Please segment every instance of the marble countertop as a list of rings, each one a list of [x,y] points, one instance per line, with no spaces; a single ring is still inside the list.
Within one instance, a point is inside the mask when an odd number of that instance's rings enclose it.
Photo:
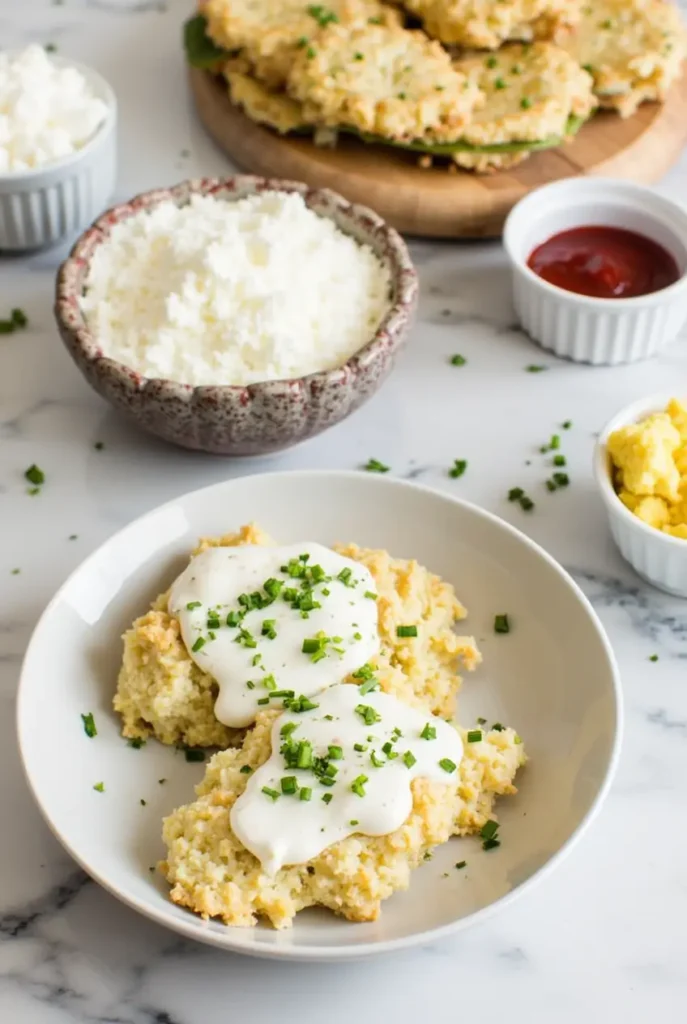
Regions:
[[[285,455],[238,463],[174,450],[132,429],[87,388],[58,339],[51,312],[54,272],[65,250],[0,261],[0,312],[20,305],[31,319],[28,331],[0,339],[0,815],[0,1020],[5,1024],[195,1024],[245,1018],[256,1024],[283,1019],[310,1022],[453,1020],[504,1009],[515,1024],[572,1024],[612,1020],[641,1024],[687,1007],[687,798],[687,602],[663,596],[639,581],[614,550],[589,469],[594,435],[618,408],[647,393],[672,388],[687,372],[687,335],[651,363],[596,369],[559,362],[538,350],[514,325],[505,259],[499,244],[416,243],[411,247],[421,275],[420,317],[408,347],[383,391],[350,421]],[[626,701],[626,738],[619,771],[607,805],[581,844],[551,877],[494,919],[451,940],[371,962],[306,967],[242,959],[181,940],[123,907],[83,875],[51,836],[28,794],[15,745],[14,706],[19,665],[33,625],[52,593],[79,561],[122,525],[176,494],[232,476],[271,468],[355,468],[372,456],[389,463],[395,473],[473,500],[518,525],[565,565],[592,601],[610,636],[621,667]],[[34,40],[56,43],[61,53],[97,67],[114,85],[121,110],[119,199],[189,176],[223,174],[229,167],[195,121],[188,96],[178,38],[189,0],[34,0],[0,7],[0,40],[10,48]],[[565,418],[575,423],[565,440],[572,486],[550,496],[541,487],[541,466],[530,456]],[[507,489],[518,484],[542,495],[529,517],[504,500]],[[26,495],[22,472],[34,461],[46,470],[50,481],[38,498]],[[686,159],[659,187],[668,195],[685,196]],[[469,471],[456,482],[446,472],[455,457],[468,459]],[[460,370],[447,362],[458,351],[469,360]],[[546,365],[546,373],[525,372],[531,363]]]

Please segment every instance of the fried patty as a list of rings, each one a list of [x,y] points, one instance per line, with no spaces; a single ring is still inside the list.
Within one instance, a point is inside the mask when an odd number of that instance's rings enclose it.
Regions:
[[[576,31],[565,45],[569,52],[593,75],[595,91],[601,106],[615,109],[624,117],[631,116],[642,102],[649,100],[664,100],[668,90],[679,75],[686,52],[687,34],[679,11],[674,4],[665,0],[597,0],[583,8],[581,21]]]
[[[241,108],[252,121],[266,125],[282,135],[308,126],[304,118],[301,105],[283,92],[275,92],[248,74],[229,69],[224,72],[229,88],[230,97],[233,103]]]
[[[208,0],[201,11],[207,20],[207,34],[218,47],[233,53],[239,51],[250,62],[256,76],[275,89],[283,85],[299,47],[307,47],[323,28],[330,23],[367,25],[370,19],[385,24],[400,24],[401,17],[397,9],[385,5],[376,0],[328,0],[327,5],[309,4],[303,0]]]
[[[445,44],[480,49],[495,49],[508,40],[530,41],[536,38],[553,39],[578,21],[582,0],[403,0],[404,7],[420,18],[427,33]]]
[[[413,140],[429,133],[438,140],[456,136],[469,120],[481,97],[478,87],[453,67],[449,56],[439,43],[429,40],[424,33],[390,26],[347,26],[333,24],[322,30],[316,43],[300,51],[289,75],[287,87],[291,95],[302,103],[306,118],[316,124],[353,129],[392,140]]]

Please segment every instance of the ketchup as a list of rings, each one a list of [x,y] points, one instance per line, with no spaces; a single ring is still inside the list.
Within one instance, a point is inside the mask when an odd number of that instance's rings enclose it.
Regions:
[[[528,259],[528,266],[542,279],[567,291],[599,298],[627,298],[646,295],[663,289],[676,282],[681,276],[677,263],[671,254],[654,241],[640,234],[620,228],[594,225],[567,230],[555,235],[534,249]]]

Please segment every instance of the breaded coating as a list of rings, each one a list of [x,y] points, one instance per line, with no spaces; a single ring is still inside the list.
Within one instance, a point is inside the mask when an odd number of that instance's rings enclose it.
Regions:
[[[595,91],[601,106],[616,109],[623,118],[633,115],[641,103],[648,100],[664,100],[671,85],[679,77],[687,50],[687,33],[679,10],[674,3],[663,0],[598,0],[583,7],[582,18],[577,30],[565,45],[570,52],[593,76]]]
[[[461,139],[474,146],[501,145],[516,142],[541,142],[551,138],[564,139],[570,116],[587,119],[596,104],[592,88],[592,79],[566,51],[552,44],[540,42],[530,45],[511,44],[492,54],[472,56],[456,62],[455,66],[472,80],[484,92],[485,100],[461,134]],[[525,152],[479,153],[457,152],[453,159],[461,166],[481,171],[516,165],[530,154]]]
[[[520,150],[516,152],[487,152],[459,151],[454,153],[451,158],[458,167],[480,174],[490,174],[502,170],[509,170],[526,161],[532,154],[527,150]]]
[[[209,763],[195,801],[174,811],[163,823],[163,838],[168,850],[166,859],[158,866],[171,886],[171,900],[205,917],[216,917],[231,926],[254,926],[264,917],[276,928],[290,927],[297,912],[314,904],[326,907],[352,921],[373,921],[379,917],[381,901],[409,886],[410,872],[422,862],[424,855],[453,836],[478,832],[491,816],[496,795],[516,793],[513,778],[526,759],[522,744],[512,729],[485,733],[482,742],[465,744],[465,754],[455,782],[439,783],[417,778],[412,784],[413,808],[407,820],[397,831],[379,838],[356,834],[330,846],[309,863],[284,867],[272,877],[265,874],[259,861],[233,835],[230,824],[230,809],[246,787],[248,776],[239,770],[246,765],[255,770],[269,758],[271,750],[271,729],[276,712],[262,712],[240,748],[217,753]]]
[[[403,0],[403,5],[421,19],[427,34],[446,44],[478,49],[496,49],[507,40],[530,41],[537,38],[554,40],[576,23],[579,17],[582,0]]]
[[[305,116],[314,123],[336,127],[341,126],[395,140],[413,140],[430,133],[438,140],[455,135],[467,122],[481,97],[478,88],[453,68],[448,53],[436,42],[431,41],[421,32],[374,25],[351,28],[332,24],[321,32],[316,45],[300,52],[289,75],[287,90],[304,105]]]
[[[381,651],[374,661],[382,690],[411,704],[450,718],[454,711],[455,698],[461,681],[456,671],[462,667],[472,671],[482,660],[472,637],[458,637],[453,631],[453,624],[467,615],[451,587],[414,561],[393,560],[387,552],[360,549],[352,545],[336,547],[336,551],[367,566],[375,579],[378,592]],[[242,740],[245,731],[228,728],[215,719],[214,706],[218,691],[217,683],[193,662],[182,640],[178,620],[168,613],[168,592],[156,599],[150,611],[134,623],[124,636],[124,656],[113,704],[123,719],[122,734],[127,737],[144,739],[153,736],[165,744],[224,748]],[[235,546],[241,544],[274,544],[270,537],[252,524],[234,534],[201,540],[194,554],[211,546]],[[418,639],[409,640],[395,636],[397,624],[417,624]]]
[[[233,103],[242,108],[248,117],[257,123],[266,125],[283,135],[308,126],[304,118],[301,105],[283,92],[275,92],[251,76],[237,71],[225,70],[224,75],[228,84],[230,97]]]
[[[383,4],[376,0],[329,0],[325,5],[309,4],[304,0],[208,0],[201,11],[207,20],[207,33],[216,45],[231,53],[239,51],[249,62],[257,77],[273,88],[282,87],[299,48],[307,48],[324,26],[332,22],[367,25],[369,18],[385,24],[400,24],[401,16],[397,9]]]

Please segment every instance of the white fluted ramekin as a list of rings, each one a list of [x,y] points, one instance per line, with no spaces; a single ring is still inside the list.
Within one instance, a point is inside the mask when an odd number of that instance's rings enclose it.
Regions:
[[[678,597],[687,597],[687,540],[672,536],[648,525],[628,510],[617,495],[613,486],[611,461],[607,449],[608,437],[617,429],[639,421],[652,413],[664,411],[670,400],[676,396],[673,392],[646,397],[621,410],[604,427],[597,441],[594,457],[594,475],[607,511],[611,533],[622,555],[642,578],[656,587]]]
[[[507,219],[504,230],[504,244],[512,266],[514,303],[521,326],[542,347],[570,360],[598,365],[614,365],[646,359],[674,340],[687,320],[687,210],[643,186],[622,181],[595,177],[565,179],[535,190],[517,204]],[[655,293],[633,298],[604,299],[575,294],[544,281],[527,266],[527,260],[537,246],[561,231],[592,225],[619,227],[650,237],[674,256],[682,275],[676,283]]]
[[[0,251],[17,251],[35,249],[47,246],[79,233],[107,208],[114,191],[116,175],[116,135],[117,107],[114,92],[105,80],[91,68],[63,58],[52,57],[57,64],[75,68],[84,76],[96,94],[108,107],[107,116],[93,136],[82,148],[56,162],[32,170],[0,174]]]

